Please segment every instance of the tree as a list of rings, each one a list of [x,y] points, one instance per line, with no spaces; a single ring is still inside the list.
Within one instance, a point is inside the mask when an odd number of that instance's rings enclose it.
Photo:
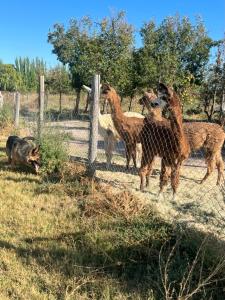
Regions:
[[[39,76],[45,74],[47,69],[46,66],[45,62],[41,59],[37,58],[33,60],[31,60],[27,57],[24,58],[20,57],[15,59],[15,67],[17,71],[18,72],[19,72],[21,76],[23,81],[23,85],[26,92],[36,91],[39,85]]]
[[[127,67],[132,53],[133,33],[132,27],[125,22],[125,13],[121,12],[114,17],[110,18],[104,18],[100,23],[91,21],[91,19],[86,17],[79,21],[77,20],[72,20],[67,31],[63,25],[55,24],[53,32],[50,32],[48,36],[48,40],[53,46],[53,51],[61,62],[68,65],[72,75],[72,83],[77,92],[77,97],[74,112],[76,115],[79,109],[80,91],[83,84],[90,84],[94,73],[100,73],[101,75],[102,81],[107,81],[118,88],[120,92],[125,93],[126,87],[129,80],[129,76],[127,76]]]
[[[136,51],[136,61],[140,85],[145,87],[150,85],[154,87],[160,80],[169,84],[173,84],[176,89],[181,92],[185,89],[186,82],[190,83],[187,78],[191,80],[191,84],[195,84],[200,85],[203,79],[205,68],[209,59],[210,49],[214,44],[207,34],[203,22],[199,19],[196,20],[196,25],[192,25],[190,21],[187,17],[180,18],[179,15],[172,17],[168,17],[163,20],[161,24],[157,27],[153,21],[144,24],[140,31],[143,43],[143,47]]]
[[[23,89],[23,83],[21,75],[17,72],[14,66],[10,64],[0,64],[0,90],[7,91],[15,91]]]
[[[204,112],[206,113],[208,120],[211,121],[215,112],[215,107],[217,103],[220,108],[220,120],[224,118],[225,108],[225,40],[221,40],[223,41],[218,41],[216,58],[215,62],[210,65],[207,71],[207,75],[205,76],[205,80],[202,86],[202,96],[204,103]]]
[[[58,65],[50,70],[49,70],[46,81],[49,90],[54,94],[59,94],[59,111],[61,114],[62,110],[62,94],[64,93],[68,93],[71,89],[71,80],[70,75],[66,67],[62,65]]]

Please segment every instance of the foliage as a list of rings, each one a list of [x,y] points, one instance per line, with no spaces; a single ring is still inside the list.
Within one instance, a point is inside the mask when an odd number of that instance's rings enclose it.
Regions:
[[[24,90],[27,92],[36,91],[39,85],[39,76],[45,74],[47,70],[45,62],[37,57],[36,59],[31,60],[27,57],[24,58],[20,57],[15,59],[15,67],[17,71],[21,76],[23,81]]]
[[[13,112],[12,114],[13,110],[12,107],[10,105],[6,103],[4,103],[2,108],[0,110],[0,128],[4,128],[12,125],[13,123]]]
[[[0,90],[7,91],[20,91],[23,87],[23,83],[21,75],[16,70],[13,65],[9,64],[0,64]]]
[[[61,65],[57,65],[57,66],[49,70],[47,74],[46,82],[48,89],[49,92],[53,94],[69,93],[71,90],[71,81],[70,74],[65,66]]]
[[[125,89],[128,81],[130,80],[127,72],[132,51],[133,35],[132,27],[126,23],[123,12],[119,12],[116,16],[109,19],[105,18],[100,22],[93,22],[90,18],[86,17],[79,21],[75,19],[71,21],[68,29],[66,30],[64,26],[59,24],[54,24],[54,30],[48,34],[48,40],[53,46],[53,52],[63,64],[68,64],[72,75],[72,80],[74,88],[79,92],[83,84],[90,84],[94,73],[100,73],[102,81],[108,81],[113,85],[118,87],[119,91],[125,93]]]
[[[65,133],[54,128],[48,128],[44,130],[43,131],[40,138],[37,138],[41,151],[41,172],[44,176],[48,175],[47,176],[56,174],[60,173],[64,163],[68,161],[69,157],[68,153],[68,149],[67,145],[68,137]]]
[[[173,17],[168,17],[163,20],[161,24],[157,27],[155,23],[152,21],[145,23],[141,30],[141,35],[143,42],[143,46],[137,53],[138,59],[137,61],[139,69],[138,73],[142,86],[151,85],[155,85],[160,80],[169,84],[173,84],[178,88],[185,86],[185,81],[191,77],[191,82],[198,84],[202,82],[204,71],[209,58],[210,49],[213,45],[212,41],[207,34],[203,22],[199,19],[196,20],[196,25],[191,24],[190,20],[186,17],[181,18],[177,15]]]
[[[65,66],[61,65],[58,65],[48,71],[46,81],[45,79],[46,87],[46,88],[50,93],[55,94],[59,94],[59,111],[62,112],[62,94],[68,94],[71,90],[72,89],[71,78],[70,74]]]
[[[218,43],[216,56],[216,60],[208,67],[202,87],[202,94],[203,104],[205,108],[205,112],[209,120],[211,120],[215,111],[216,105],[220,107],[220,117],[222,118],[225,112],[225,39]]]
[[[207,34],[202,20],[198,18],[193,25],[187,17],[182,18],[178,15],[165,18],[158,26],[152,21],[145,23],[140,31],[143,46],[138,49],[133,49],[133,29],[125,20],[125,15],[122,11],[118,15],[110,19],[104,18],[101,22],[97,23],[86,17],[80,21],[76,20],[72,20],[67,30],[63,25],[55,24],[54,29],[48,36],[48,40],[53,46],[53,51],[64,64],[68,64],[73,76],[73,86],[78,89],[84,84],[90,84],[91,78],[94,73],[100,73],[102,81],[107,81],[116,87],[122,96],[129,96],[133,97],[138,90],[149,87],[156,87],[159,80],[172,85],[184,96],[184,101],[188,103],[193,102],[192,88],[201,84],[204,76],[204,72],[209,59],[210,50],[216,43],[211,40]]]

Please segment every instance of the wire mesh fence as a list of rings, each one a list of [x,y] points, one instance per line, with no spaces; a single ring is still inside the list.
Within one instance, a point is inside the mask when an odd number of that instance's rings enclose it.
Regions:
[[[105,99],[101,98],[99,105],[97,143],[97,154],[95,162],[96,174],[103,184],[110,184],[116,190],[127,190],[136,195],[147,204],[153,204],[166,217],[190,224],[194,224],[206,230],[210,230],[222,236],[224,235],[225,215],[224,188],[224,168],[220,159],[224,160],[225,153],[223,148],[224,132],[222,128],[215,124],[196,122],[183,122],[184,132],[188,136],[191,149],[187,159],[182,162],[180,173],[180,182],[178,187],[176,200],[173,199],[172,189],[170,184],[171,174],[168,175],[168,184],[163,192],[163,196],[159,199],[161,168],[161,156],[156,154],[149,180],[149,186],[140,191],[140,178],[139,173],[143,151],[138,140],[136,150],[137,166],[135,166],[131,157],[129,169],[127,166],[127,158],[126,139],[115,128],[115,112],[121,117],[119,110],[114,110],[114,118],[109,107],[102,112],[106,105]],[[45,95],[45,127],[55,128],[68,134],[69,138],[68,148],[72,159],[83,162],[88,163],[90,136],[90,109],[87,110],[86,93],[83,92],[80,104],[80,115],[75,117],[73,112],[75,99],[75,95],[63,96],[62,101],[62,111],[59,113],[59,98],[55,95]],[[39,103],[38,94],[26,95],[21,94],[20,105],[20,126],[27,129],[31,134],[37,123]],[[142,116],[143,103],[137,98],[133,103],[133,111],[123,115],[123,112],[128,110],[128,105],[117,103],[121,109],[123,126],[129,118],[139,118],[142,125],[147,115],[160,125],[160,121],[159,108],[147,106]],[[172,141],[159,141],[164,138],[159,133],[153,138],[146,137],[148,146],[153,148],[157,143],[163,148]],[[13,110],[14,104],[14,94],[4,94],[4,100]],[[127,128],[140,126],[134,120],[129,123]],[[208,178],[202,183],[201,182],[207,172],[207,168],[211,172]],[[151,105],[152,98],[149,94],[147,99]],[[220,171],[221,179],[217,186],[218,175]]]
[[[121,130],[126,132],[123,138],[119,138],[109,130],[104,132],[99,121],[100,133],[98,147],[99,149],[97,159],[97,176],[105,182],[112,184],[118,190],[124,189],[129,190],[147,203],[153,203],[164,216],[184,222],[190,225],[194,224],[207,230],[213,230],[213,232],[224,236],[225,214],[224,191],[224,167],[223,163],[224,155],[223,147],[224,139],[224,131],[219,125],[210,123],[200,122],[183,122],[184,131],[191,149],[187,158],[182,163],[180,174],[180,183],[178,187],[176,201],[173,197],[173,191],[170,184],[167,185],[163,193],[163,196],[159,198],[160,184],[160,178],[162,178],[162,155],[157,155],[157,151],[165,151],[169,157],[169,163],[173,158],[173,138],[169,139],[169,133],[162,134],[162,128],[165,122],[154,120],[155,127],[154,136],[151,136],[151,130],[146,134],[145,138],[148,151],[155,154],[153,169],[149,181],[149,186],[142,191],[140,191],[140,151],[138,147],[136,148],[137,160],[137,168],[131,162],[131,166],[127,169],[126,149],[125,144],[130,142],[129,137],[129,132],[135,136],[135,132],[138,132],[137,128],[143,121],[137,122],[132,118],[130,123],[127,118],[121,115],[121,110],[114,107],[114,121],[123,125]],[[154,109],[153,107],[149,119],[154,119]],[[172,176],[170,172],[167,179],[169,183]],[[131,130],[132,125],[136,130]],[[103,118],[100,113],[99,119]],[[173,130],[170,126],[168,130]],[[207,179],[202,182],[203,178]],[[128,136],[126,141],[126,133]],[[220,177],[219,183],[218,176]]]

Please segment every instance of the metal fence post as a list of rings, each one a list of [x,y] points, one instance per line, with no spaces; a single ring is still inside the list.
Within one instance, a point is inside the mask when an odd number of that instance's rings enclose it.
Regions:
[[[96,170],[95,163],[97,155],[98,132],[98,126],[99,108],[100,88],[100,75],[94,75],[92,86],[92,97],[90,113],[90,138],[88,156],[88,173],[90,177],[94,177],[95,175]]]
[[[42,131],[44,119],[44,98],[45,94],[44,87],[44,77],[42,74],[40,77],[40,82],[39,99],[39,110],[38,127],[38,133],[40,139]]]
[[[14,124],[17,129],[19,126],[19,122],[20,106],[20,94],[21,93],[17,92],[15,94],[15,107],[14,120]]]

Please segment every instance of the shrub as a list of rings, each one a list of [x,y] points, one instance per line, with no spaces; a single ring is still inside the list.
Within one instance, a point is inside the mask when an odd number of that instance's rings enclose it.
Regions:
[[[64,132],[61,131],[54,128],[48,128],[43,131],[41,136],[38,140],[38,142],[40,146],[41,152],[41,173],[43,176],[50,175],[56,175],[60,174],[63,168],[63,166],[69,159],[68,146],[67,148],[68,139],[68,135]]]
[[[13,123],[13,111],[12,107],[8,104],[5,104],[4,102],[2,109],[0,109],[0,128],[5,128],[12,125]]]

